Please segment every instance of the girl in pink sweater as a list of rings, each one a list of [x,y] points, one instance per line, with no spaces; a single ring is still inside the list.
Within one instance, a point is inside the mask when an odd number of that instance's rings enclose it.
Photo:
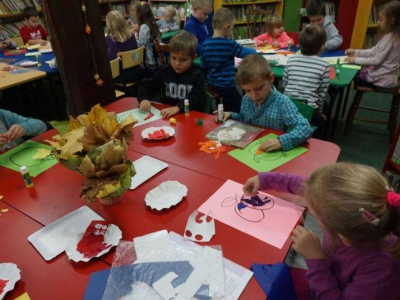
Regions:
[[[271,44],[274,47],[284,48],[288,47],[288,42],[290,42],[292,46],[294,43],[293,39],[288,36],[284,29],[284,22],[282,18],[277,15],[272,15],[267,19],[266,24],[266,33],[262,34],[258,36],[253,39],[257,44],[257,46],[262,46],[267,44]]]

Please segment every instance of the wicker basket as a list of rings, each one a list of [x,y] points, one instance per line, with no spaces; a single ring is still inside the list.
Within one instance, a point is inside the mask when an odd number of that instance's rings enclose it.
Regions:
[[[113,205],[119,203],[122,199],[123,195],[118,195],[120,196],[116,196],[104,198],[99,198],[100,203],[104,204],[105,205]]]

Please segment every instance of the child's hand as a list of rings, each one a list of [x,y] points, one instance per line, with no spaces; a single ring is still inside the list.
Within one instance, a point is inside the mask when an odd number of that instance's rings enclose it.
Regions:
[[[282,147],[280,142],[279,139],[268,139],[261,145],[260,145],[258,149],[261,151],[269,152],[272,151],[281,149]]]
[[[261,42],[260,46],[265,46],[269,44],[270,43],[266,40]]]
[[[150,111],[151,107],[151,104],[149,100],[142,100],[140,103],[140,107],[139,107],[141,111]]]
[[[300,254],[305,259],[323,259],[325,258],[320,242],[318,238],[314,233],[300,225],[299,225],[293,230],[292,234],[293,234],[291,238],[293,242],[292,246],[294,250]]]
[[[165,33],[170,31],[170,29],[168,28],[166,28],[161,32]]]
[[[128,19],[127,21],[126,19],[126,24],[129,26],[133,25],[132,21]]]
[[[252,177],[247,180],[243,187],[243,190],[244,194],[254,196],[257,194],[260,186],[260,183],[258,175],[253,177]]]
[[[6,133],[3,135],[7,138],[8,142],[11,142],[18,138],[22,137],[25,133],[25,129],[21,126],[17,124],[15,124],[11,126],[7,133]]]
[[[40,44],[43,46],[47,45],[47,41],[43,40],[41,40]]]
[[[130,27],[133,32],[135,32],[139,31],[139,26],[136,24],[132,24],[131,27]]]
[[[8,141],[7,136],[6,138],[5,134],[0,134],[0,147],[3,147]]]
[[[231,112],[223,112],[223,123],[231,117]],[[215,122],[218,122],[218,112],[216,109],[214,112],[213,110],[213,114],[215,117]]]
[[[275,41],[274,41],[270,44],[274,47],[280,47],[280,46],[279,42]]]
[[[176,114],[180,112],[180,110],[178,106],[175,106],[173,107],[162,109],[160,113],[163,118],[167,118],[171,117]]]
[[[3,42],[4,43],[0,43],[0,50],[3,50],[7,48],[7,44]]]
[[[350,57],[353,57],[355,54],[355,50],[353,49],[347,49],[345,52],[346,55]]]
[[[350,63],[355,63],[356,58],[354,57],[347,57],[343,59],[345,60],[343,61]]]

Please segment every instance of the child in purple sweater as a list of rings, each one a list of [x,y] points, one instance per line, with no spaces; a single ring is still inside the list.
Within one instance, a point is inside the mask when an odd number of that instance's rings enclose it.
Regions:
[[[325,231],[324,241],[321,245],[317,236],[307,229],[299,225],[292,232],[293,249],[305,258],[308,268],[307,276],[308,286],[308,299],[397,299],[400,295],[400,262],[381,248],[396,243],[400,234],[400,195],[388,189],[386,180],[374,169],[368,166],[346,163],[339,163],[324,166],[318,169],[307,179],[294,175],[278,173],[261,173],[257,176],[248,179],[243,188],[246,194],[255,195],[259,189],[269,189],[303,195],[310,211]]]

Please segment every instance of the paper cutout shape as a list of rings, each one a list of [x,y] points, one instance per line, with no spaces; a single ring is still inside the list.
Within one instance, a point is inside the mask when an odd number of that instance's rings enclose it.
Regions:
[[[269,134],[251,143],[244,149],[236,149],[227,153],[230,155],[258,172],[265,172],[270,171],[291,160],[304,153],[308,151],[305,147],[298,146],[288,151],[278,150],[279,151],[265,152],[259,153],[257,151],[260,145],[268,139],[277,139],[277,135],[273,134]]]
[[[198,242],[209,242],[215,234],[215,223],[213,218],[209,215],[201,215],[195,210],[189,217],[185,230],[184,235],[187,239]]]
[[[153,117],[155,115],[150,111],[147,117],[144,118],[144,120],[147,120]]]
[[[26,291],[25,293],[14,299],[15,300],[31,300],[31,299]]]
[[[51,153],[52,151],[48,149],[41,148],[39,149],[38,149],[37,153],[31,158],[36,159],[44,159],[48,156],[52,154]]]
[[[108,227],[110,223],[106,221],[92,221],[90,225],[87,228],[82,238],[79,242],[77,246],[77,250],[83,254],[85,258],[90,258],[96,255],[103,250],[111,246],[104,243],[104,238],[107,232]]]
[[[161,140],[166,139],[175,135],[175,129],[169,126],[164,126],[160,127],[151,127],[147,128],[142,131],[142,137],[143,139],[154,140]]]
[[[177,181],[168,181],[161,183],[157,188],[153,189],[147,193],[145,199],[146,205],[150,206],[152,209],[161,210],[175,205],[179,203],[187,194],[188,190],[186,186],[182,184]]]
[[[139,108],[127,111],[117,114],[117,118],[118,122],[122,123],[129,114],[139,122],[135,124],[134,127],[142,125],[162,118],[159,110],[156,108],[152,106],[149,113],[148,111],[141,111]],[[150,112],[151,113],[154,115],[150,118],[145,120],[146,116],[147,118]]]
[[[22,61],[24,62],[20,62],[19,65],[23,67],[32,67],[37,65],[38,63],[35,61]]]
[[[335,79],[336,77],[334,66],[333,68],[331,65],[330,70],[330,79]]]
[[[3,289],[0,289],[0,299],[3,299],[6,293],[9,291],[13,290],[16,282],[20,280],[21,276],[20,275],[20,271],[17,266],[16,264],[10,263],[0,263],[0,277],[3,281],[4,286],[2,285]]]
[[[265,193],[259,192],[259,200],[251,202],[241,201],[247,197],[242,197],[243,193],[243,185],[230,180],[227,180],[211,197],[198,208],[198,212],[207,213],[212,212],[214,218],[224,223],[278,248],[282,248],[284,244],[302,215],[305,208]]]
[[[57,159],[53,154],[49,155],[45,158],[41,159],[32,159],[39,149],[43,149],[52,150],[51,146],[29,140],[21,144],[1,155],[0,156],[0,165],[7,168],[20,172],[20,167],[26,165],[28,168],[31,176],[36,176],[44,171],[48,169],[57,163]]]

